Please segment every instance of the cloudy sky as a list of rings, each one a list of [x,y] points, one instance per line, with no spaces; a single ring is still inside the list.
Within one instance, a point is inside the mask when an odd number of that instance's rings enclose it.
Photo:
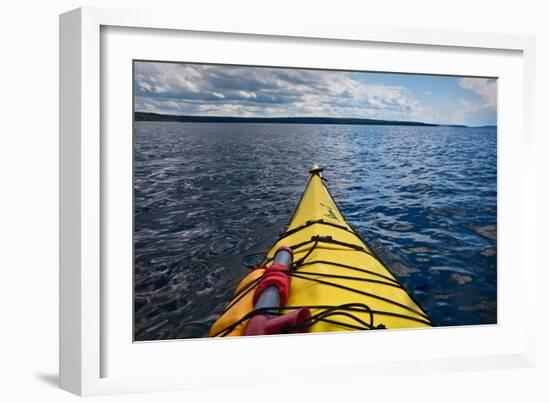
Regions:
[[[486,125],[496,125],[497,84],[495,79],[379,73],[366,73],[314,70],[150,62],[135,62],[135,111],[183,115],[274,117],[300,116],[329,117],[346,117],[418,121],[447,124]]]

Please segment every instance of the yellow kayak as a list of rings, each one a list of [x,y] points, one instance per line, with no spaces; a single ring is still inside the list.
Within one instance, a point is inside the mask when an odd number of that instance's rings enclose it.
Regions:
[[[302,332],[317,332],[363,330],[387,328],[412,328],[433,326],[428,316],[346,221],[327,188],[320,169],[315,165],[300,201],[285,231],[268,252],[262,265],[252,270],[239,283],[232,298],[227,307],[210,329],[210,336],[214,337]],[[269,300],[268,293],[275,295],[275,301],[267,304],[262,300]]]

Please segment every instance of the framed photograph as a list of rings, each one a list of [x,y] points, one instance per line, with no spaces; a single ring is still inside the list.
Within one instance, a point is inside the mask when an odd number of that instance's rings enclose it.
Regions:
[[[60,381],[62,388],[81,395],[120,393],[289,381],[296,370],[313,380],[372,374],[532,366],[534,358],[533,336],[523,318],[533,313],[535,263],[525,239],[536,223],[527,212],[535,189],[527,179],[534,168],[529,160],[534,88],[534,39],[522,36],[308,23],[297,26],[260,22],[212,22],[159,12],[86,8],[64,13],[60,19],[60,212]]]

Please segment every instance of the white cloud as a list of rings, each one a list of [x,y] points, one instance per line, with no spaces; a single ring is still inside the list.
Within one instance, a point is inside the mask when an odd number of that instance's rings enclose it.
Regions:
[[[392,119],[410,119],[422,115],[424,109],[410,91],[402,87],[370,84],[354,79],[351,74],[344,72],[290,69],[167,63],[139,62],[136,66],[136,110],[153,111],[167,113],[214,115],[273,116],[329,116]]]
[[[481,78],[460,78],[458,82],[461,87],[467,90],[471,91],[475,93],[481,97],[481,102],[478,106],[482,108],[491,108],[496,109],[497,101],[497,85],[496,80],[485,79]]]

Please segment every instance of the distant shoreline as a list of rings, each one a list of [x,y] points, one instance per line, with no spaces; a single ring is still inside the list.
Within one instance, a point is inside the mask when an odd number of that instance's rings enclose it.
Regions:
[[[137,122],[141,121],[158,122],[186,122],[209,123],[262,123],[297,124],[320,124],[355,125],[380,125],[403,126],[457,127],[470,127],[465,125],[439,124],[409,121],[399,121],[372,119],[350,118],[316,117],[252,117],[206,116],[174,115],[141,112],[134,112],[134,120]],[[478,126],[481,128],[496,128],[496,126],[486,125],[488,126]]]

